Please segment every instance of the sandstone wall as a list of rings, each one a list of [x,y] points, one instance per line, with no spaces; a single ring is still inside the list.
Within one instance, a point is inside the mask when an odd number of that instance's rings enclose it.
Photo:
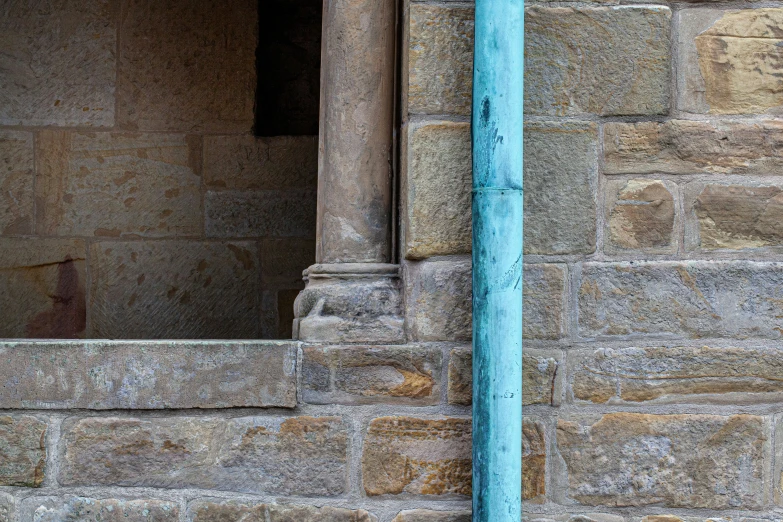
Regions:
[[[256,88],[257,1],[94,0],[31,2],[11,0],[0,2],[0,307],[0,338],[290,338],[293,299],[301,286],[301,271],[314,261],[317,136],[253,137]]]
[[[527,521],[665,522],[708,520],[778,520],[781,516],[781,399],[779,353],[783,327],[780,131],[783,93],[780,41],[783,10],[777,3],[729,2],[565,2],[533,0],[526,2],[526,51],[524,361],[523,505]],[[470,244],[470,118],[473,5],[469,2],[406,1],[402,199],[402,247],[406,292],[407,331],[411,342],[448,346],[447,400],[453,405],[470,405]]]

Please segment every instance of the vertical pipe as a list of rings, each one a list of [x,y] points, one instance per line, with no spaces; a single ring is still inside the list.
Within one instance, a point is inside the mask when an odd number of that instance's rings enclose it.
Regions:
[[[521,513],[522,336],[523,158],[523,115],[524,9],[523,0],[476,0],[472,128],[473,164],[473,514],[473,522],[519,522]]]

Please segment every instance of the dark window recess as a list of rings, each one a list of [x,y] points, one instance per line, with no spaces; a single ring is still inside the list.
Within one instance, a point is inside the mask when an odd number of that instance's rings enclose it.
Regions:
[[[303,135],[318,135],[322,5],[322,0],[259,0],[259,43],[256,58],[258,84],[256,96],[255,135],[260,136]]]

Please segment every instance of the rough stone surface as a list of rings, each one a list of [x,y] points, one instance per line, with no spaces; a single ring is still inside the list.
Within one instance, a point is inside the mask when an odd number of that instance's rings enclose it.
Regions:
[[[147,499],[141,500],[100,499],[71,496],[62,498],[44,497],[30,497],[21,502],[21,510],[23,514],[21,522],[69,522],[77,520],[81,522],[179,522],[179,506],[177,502]]]
[[[317,159],[318,149],[317,136],[286,136],[259,138],[247,135],[236,135],[232,136],[204,136],[204,181],[207,187],[218,189],[222,188],[234,190],[258,190],[315,187],[317,183]]]
[[[625,518],[619,515],[603,513],[568,513],[559,515],[532,513],[522,513],[522,522],[626,522]],[[661,522],[677,522],[675,521],[658,521]]]
[[[664,335],[693,338],[714,337],[779,339],[783,330],[783,265],[776,263],[687,261],[689,262],[588,263],[584,265],[578,291],[579,321],[579,334],[584,337],[641,336],[657,336]]]
[[[193,5],[171,1],[149,0],[130,0],[124,9],[120,33],[120,60],[117,76],[118,121],[124,128],[136,130],[168,130],[222,132],[249,132],[253,124],[254,93],[256,85],[255,56],[257,41],[257,3],[253,0],[205,0]]]
[[[404,183],[407,196],[405,220],[406,258],[419,259],[437,255],[464,254],[471,252],[471,207],[472,173],[470,138],[470,127],[469,123],[437,122],[409,129],[407,175]]]
[[[256,244],[246,242],[219,243],[194,241],[157,241],[153,242],[98,242],[91,245],[92,281],[90,303],[92,326],[91,337],[118,339],[154,339],[158,338],[189,339],[256,338],[259,315],[257,300],[259,263]]]
[[[0,461],[0,486],[40,487],[45,479],[47,454],[46,446],[47,423],[32,416],[5,415],[0,417],[0,451],[3,457]]]
[[[378,518],[364,510],[353,510],[341,508],[274,504],[245,504],[237,502],[209,502],[199,501],[191,504],[188,509],[188,522],[227,522],[232,521],[255,522],[376,522]]]
[[[525,185],[524,198],[525,220],[525,254],[563,254],[590,253],[594,251],[596,238],[596,195],[598,175],[598,159],[597,128],[595,124],[579,122],[549,123],[532,122],[525,125],[524,149],[525,161],[524,167]]]
[[[754,114],[772,110],[779,113],[783,102],[783,90],[778,77],[781,58],[780,45],[783,39],[778,29],[783,22],[783,8],[758,8],[749,10],[723,11],[718,18],[713,12],[693,14],[687,11],[682,15],[686,24],[693,25],[715,21],[693,38],[693,42],[704,87],[703,98],[702,112],[714,114]],[[697,17],[693,22],[686,19],[691,16]]]
[[[10,131],[0,131],[0,235],[29,234],[33,232],[33,174],[34,170],[33,147],[33,133]]]
[[[370,496],[408,494],[431,496],[469,496],[471,492],[471,419],[449,418],[382,417],[372,420],[365,438],[362,456],[362,475],[365,492]]]
[[[736,185],[710,184],[696,182],[688,185],[686,189],[686,213],[688,217],[686,232],[686,245],[692,249],[745,249],[783,246],[783,187],[761,183]]]
[[[610,413],[596,420],[559,420],[557,431],[558,448],[568,470],[568,494],[575,500],[586,505],[641,506],[653,504],[671,507],[718,509],[759,509],[764,505],[763,470],[768,458],[765,419],[751,415],[718,416],[714,415],[653,415],[629,413]]]
[[[408,54],[408,112],[414,114],[447,114],[470,115],[472,96],[472,73],[474,29],[474,9],[461,6],[442,6],[412,3],[410,7]]]
[[[392,522],[471,522],[471,515],[470,511],[449,512],[445,511],[434,511],[419,509],[415,510],[403,511],[394,518]]]
[[[292,408],[296,406],[296,345],[291,343],[199,342],[195,343],[90,341],[86,342],[0,342],[0,408],[64,409],[69,408],[100,409],[154,409],[187,408],[261,407],[275,406]]]
[[[260,253],[262,285],[266,288],[300,288],[304,287],[303,276],[303,271],[310,266],[315,263],[315,239],[283,238],[285,239],[266,239],[261,242],[261,255]]]
[[[604,125],[604,161],[606,174],[696,174],[700,173],[778,175],[783,165],[783,122],[768,120],[749,122],[718,122],[674,120],[664,122],[608,123]]]
[[[64,485],[102,485],[179,488],[193,487],[197,488],[285,495],[333,496],[344,493],[346,482],[348,437],[342,420],[336,417],[246,417],[230,419],[199,417],[158,418],[146,420],[129,418],[94,418],[66,419],[62,428],[59,482]]]
[[[556,264],[524,264],[523,269],[523,306],[525,317],[523,324],[523,337],[533,339],[557,339],[563,336],[565,324],[564,318],[565,302],[564,292],[566,284],[566,269],[564,265]]]
[[[0,239],[0,338],[79,338],[84,336],[86,327],[85,276],[86,247],[82,240],[18,238],[20,239]]]
[[[610,250],[641,250],[657,253],[674,253],[676,245],[673,235],[675,220],[675,199],[673,195],[676,189],[673,183],[658,180],[634,179],[626,182],[610,181],[607,186],[607,225]]]
[[[77,2],[55,0],[44,4],[25,2],[3,2],[0,6],[0,30],[3,51],[0,62],[0,125],[25,125],[88,126],[105,127],[114,125],[116,47],[119,4],[112,0],[85,0]]]
[[[109,237],[151,237],[200,235],[202,227],[200,162],[201,147],[199,138],[182,135],[123,133],[88,133],[57,131],[41,131],[37,141],[39,172],[36,182],[37,233],[45,235],[71,235]]]
[[[537,6],[526,9],[525,38],[525,109],[529,114],[562,116],[589,113],[604,115],[629,115],[662,114],[669,110],[670,54],[670,31],[671,11],[666,7],[635,6],[582,8]]]
[[[316,227],[316,191],[311,189],[298,190],[237,192],[233,191],[219,192],[207,192],[205,200],[205,209],[206,219],[205,228],[207,237],[227,237],[231,238],[260,237],[315,237]]]
[[[437,404],[440,400],[440,389],[442,361],[441,348],[408,346],[404,347],[384,346],[363,347],[359,346],[343,347],[308,347],[304,348],[302,373],[304,402],[320,404],[341,403],[348,404],[387,403],[416,404],[420,405]]]
[[[527,347],[523,355],[523,405],[544,404],[554,404],[559,403],[558,391],[556,385],[556,378],[559,366],[559,358],[551,357],[541,354],[532,352]],[[457,348],[450,351],[448,371],[448,403],[453,404],[468,405],[472,404],[472,350],[468,348]]]
[[[783,382],[779,379],[783,371],[783,356],[777,348],[704,347],[664,347],[601,349],[582,355],[574,365],[572,388],[574,398],[595,403],[621,400],[631,402],[707,402],[711,403],[762,402],[778,402],[783,394]]]
[[[522,499],[534,503],[544,503],[546,490],[546,472],[547,446],[544,425],[540,422],[524,418],[522,428]]]
[[[414,340],[423,341],[436,341],[440,340],[461,341],[470,340],[472,334],[471,317],[472,319],[471,264],[470,259],[461,259],[454,261],[439,261],[412,263],[407,264],[408,276],[404,279],[408,285],[406,299],[406,311],[409,315],[407,325]]]
[[[6,522],[10,522],[15,520],[16,504],[13,496],[9,494],[4,492],[0,492],[0,520]]]

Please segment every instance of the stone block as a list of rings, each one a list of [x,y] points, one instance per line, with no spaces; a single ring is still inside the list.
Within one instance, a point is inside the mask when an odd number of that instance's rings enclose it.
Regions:
[[[629,181],[609,180],[606,185],[606,237],[606,248],[608,252],[642,251],[652,253],[676,253],[677,243],[674,233],[675,221],[677,216],[675,196],[677,189],[675,184],[667,181],[644,179],[634,179]]]
[[[77,2],[57,0],[43,4],[24,2],[4,2],[0,8],[0,32],[3,36],[3,52],[0,63],[0,125],[108,127],[114,125],[117,28],[120,5],[114,0],[85,0]]]
[[[612,122],[604,124],[604,171],[608,174],[695,174],[699,173],[777,175],[783,166],[783,122],[768,120],[748,122],[726,121],[717,122],[678,120],[669,120],[665,122],[650,122],[628,123]]]
[[[693,338],[714,337],[780,339],[783,325],[783,264],[778,263],[690,261],[686,262],[586,263],[583,267],[578,289],[579,333],[581,337],[662,336]]]
[[[31,234],[33,230],[33,185],[34,169],[33,146],[33,134],[28,132],[8,131],[0,131],[0,235],[14,235]]]
[[[409,37],[407,53],[408,66],[407,77],[408,112],[414,114],[447,114],[470,115],[472,96],[472,75],[474,28],[474,11],[472,7],[411,3],[409,9]]]
[[[197,501],[189,504],[187,522],[223,522],[230,521],[261,522],[377,522],[377,517],[364,510],[355,510],[325,506],[320,507],[301,505],[266,504],[247,504],[238,502],[226,501],[221,502]]]
[[[470,259],[460,259],[453,261],[428,261],[416,263],[409,263],[406,267],[409,275],[403,279],[407,285],[406,295],[408,319],[407,323],[412,339],[418,341],[466,341],[471,339],[472,333],[472,276]]]
[[[343,421],[337,417],[293,417],[285,418],[264,416],[234,418],[186,417],[142,419],[126,418],[71,418],[65,420],[62,428],[59,483],[63,485],[193,488],[293,496],[331,496],[343,494],[346,490],[348,437]]]
[[[523,513],[522,518],[522,522],[625,522],[626,520],[623,516],[605,513],[569,513],[558,515],[550,514],[528,513]]]
[[[658,6],[581,7],[552,7],[537,6],[526,9],[525,38],[525,109],[529,114],[563,116],[591,113],[606,116],[667,114],[669,107],[670,75],[670,37],[671,13],[668,7]]]
[[[192,5],[178,2],[154,0],[132,0],[124,7],[120,35],[120,57],[117,75],[117,120],[123,128],[135,130],[170,130],[217,133],[250,132],[253,125],[256,81],[255,54],[257,43],[257,2],[253,0],[205,0]]]
[[[764,418],[752,415],[724,416],[701,414],[657,415],[629,413],[610,413],[595,419],[558,420],[557,445],[568,472],[567,490],[569,497],[585,505],[626,506],[640,506],[653,505],[669,507],[716,509],[761,509],[765,504],[764,482],[765,467],[769,465],[767,423]]]
[[[407,259],[420,259],[438,255],[465,254],[471,252],[471,207],[472,171],[470,137],[470,127],[468,123],[438,122],[408,128],[408,157],[407,172],[404,182],[406,197],[404,227],[405,225],[406,255]]]
[[[421,347],[413,345],[404,347],[386,346],[363,347],[359,346],[333,347],[312,346],[304,348],[302,376],[303,396],[305,402],[319,404],[341,403],[346,404],[388,403],[422,405],[438,404],[440,400],[442,357],[441,349],[436,347]]]
[[[153,242],[98,242],[91,245],[91,259],[92,281],[90,302],[92,323],[91,337],[117,339],[228,339],[256,337],[259,318],[257,295],[259,291],[259,263],[256,243],[245,242],[157,241]]]
[[[524,264],[523,269],[523,306],[525,317],[523,323],[523,337],[531,339],[557,339],[563,337],[565,326],[564,313],[565,309],[566,265],[556,264]]]
[[[526,348],[523,354],[523,405],[546,404],[559,405],[559,379],[557,379],[560,358],[559,354],[548,357],[547,354]],[[472,350],[468,348],[456,348],[450,351],[448,371],[448,401],[451,404],[468,405],[472,404]]]
[[[0,394],[0,408],[7,409],[155,409],[253,407],[296,407],[296,367],[297,347],[294,343],[252,342],[161,342],[139,341],[128,342],[94,341],[80,343],[44,342],[11,342],[0,343]]]
[[[392,522],[471,522],[471,515],[470,511],[435,511],[420,509],[403,511],[394,518]]]
[[[779,380],[783,370],[783,356],[777,348],[701,347],[659,347],[608,349],[600,349],[576,356],[572,371],[572,392],[575,399],[597,403],[624,401],[631,402],[680,403],[685,402],[712,403],[779,402],[783,396],[783,383]]]
[[[685,112],[719,114],[756,114],[768,112],[780,113],[783,102],[783,89],[778,80],[780,53],[779,49],[783,39],[777,29],[783,21],[783,8],[758,8],[746,10],[687,9],[679,12],[679,56],[682,72],[679,82],[679,108]]]
[[[67,235],[109,237],[152,237],[200,235],[203,221],[201,207],[200,138],[182,135],[40,131],[37,142],[38,172],[36,184],[37,233],[44,235]]]
[[[311,189],[296,190],[237,192],[233,191],[207,192],[205,197],[206,231],[207,237],[241,238],[250,237],[315,237],[316,229],[316,191]]]
[[[0,486],[41,487],[47,471],[46,467],[47,452],[46,447],[47,423],[33,416],[21,415],[5,415],[0,417],[0,447],[3,457],[0,463]]]
[[[300,288],[304,287],[303,271],[315,263],[315,249],[316,243],[315,239],[284,238],[280,239],[265,239],[261,241],[261,277],[264,288]]]
[[[597,128],[594,123],[578,122],[530,122],[525,125],[524,147],[525,157],[524,171],[525,181],[524,201],[525,223],[525,254],[581,254],[592,253],[595,249],[596,233],[596,202],[598,181],[598,143]]]
[[[249,135],[234,135],[232,136],[204,136],[204,181],[206,186],[213,189],[246,190],[294,189],[317,186],[318,136],[281,136],[260,138]]]
[[[21,502],[22,517],[20,522],[69,522],[77,520],[81,522],[178,522],[180,509],[177,502],[149,499],[126,500],[109,498],[91,498],[72,496],[62,497],[28,497]]]
[[[11,522],[16,520],[15,513],[16,515],[16,504],[15,500],[13,496],[9,494],[4,492],[0,492],[0,521],[7,522]]]
[[[523,422],[522,429],[522,500],[537,504],[545,502],[546,488],[546,476],[547,442],[543,423],[526,418]]]
[[[471,419],[454,418],[383,417],[371,420],[365,439],[362,455],[362,474],[364,489],[368,496],[408,494],[433,497],[467,496],[471,495]]]
[[[85,271],[86,247],[82,240],[59,239],[7,238],[0,241],[0,338],[84,338],[86,328]]]
[[[783,184],[777,183],[749,181],[739,184],[692,182],[685,187],[686,236],[686,246],[687,250],[746,249],[764,248],[779,250],[783,245],[783,226],[780,222],[783,218]]]

